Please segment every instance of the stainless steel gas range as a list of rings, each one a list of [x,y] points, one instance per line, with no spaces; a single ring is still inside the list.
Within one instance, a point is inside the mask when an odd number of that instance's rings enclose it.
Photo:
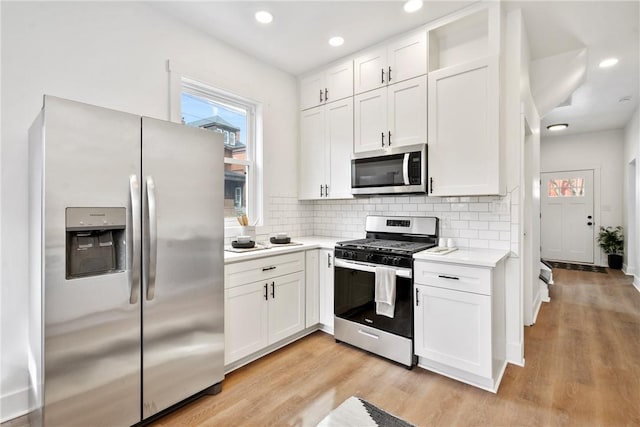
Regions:
[[[367,216],[366,221],[366,239],[337,242],[335,250],[334,290],[335,339],[363,349],[400,363],[410,368],[415,364],[413,345],[413,254],[437,245],[438,235],[438,217],[397,217]]]

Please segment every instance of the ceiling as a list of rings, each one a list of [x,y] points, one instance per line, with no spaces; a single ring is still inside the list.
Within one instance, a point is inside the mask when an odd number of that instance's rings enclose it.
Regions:
[[[293,75],[299,75],[425,23],[465,7],[475,1],[426,1],[422,9],[412,14],[402,11],[403,0],[391,1],[241,1],[153,2],[154,7],[242,51]],[[588,64],[586,82],[574,92],[569,105],[554,109],[543,118],[542,136],[547,135],[546,125],[561,122],[570,124],[568,129],[554,135],[622,128],[627,123],[638,104],[640,93],[639,1],[506,1],[506,10],[522,9],[529,40],[532,60],[538,59],[581,48],[588,47]],[[267,10],[274,15],[273,23],[266,25],[255,22],[254,15],[257,10]],[[614,68],[600,69],[597,65],[602,59],[616,56],[620,61]],[[344,46],[336,48],[328,45],[328,38],[340,34],[345,40]],[[631,96],[629,101],[618,102],[620,98]]]

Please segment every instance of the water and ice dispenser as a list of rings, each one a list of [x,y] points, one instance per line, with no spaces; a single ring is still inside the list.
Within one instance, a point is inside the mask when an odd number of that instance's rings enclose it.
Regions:
[[[78,207],[74,208],[68,207],[66,211],[66,278],[71,279],[120,272],[126,270],[126,249],[125,245],[126,209],[122,207],[94,208]]]

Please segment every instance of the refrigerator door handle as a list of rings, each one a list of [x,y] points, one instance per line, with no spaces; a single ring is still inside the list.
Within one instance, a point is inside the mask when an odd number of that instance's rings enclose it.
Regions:
[[[140,261],[141,235],[139,227],[140,223],[140,193],[138,180],[136,175],[130,175],[129,185],[131,208],[131,224],[132,248],[128,253],[130,261],[131,270],[130,279],[130,298],[129,303],[133,305],[137,303],[140,289]]]
[[[146,298],[148,300],[153,300],[155,292],[157,257],[157,216],[155,192],[155,184],[152,176],[148,176],[146,179],[146,186],[148,225],[148,237],[149,241],[148,250],[146,254],[146,264],[148,267],[147,271]]]

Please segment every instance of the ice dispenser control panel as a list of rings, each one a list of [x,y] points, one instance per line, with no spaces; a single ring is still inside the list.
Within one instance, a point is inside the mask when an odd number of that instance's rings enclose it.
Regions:
[[[86,207],[68,207],[66,211],[66,278],[71,279],[106,274],[124,271],[126,267],[126,249],[125,245],[126,233],[126,209],[122,207],[90,208]]]

